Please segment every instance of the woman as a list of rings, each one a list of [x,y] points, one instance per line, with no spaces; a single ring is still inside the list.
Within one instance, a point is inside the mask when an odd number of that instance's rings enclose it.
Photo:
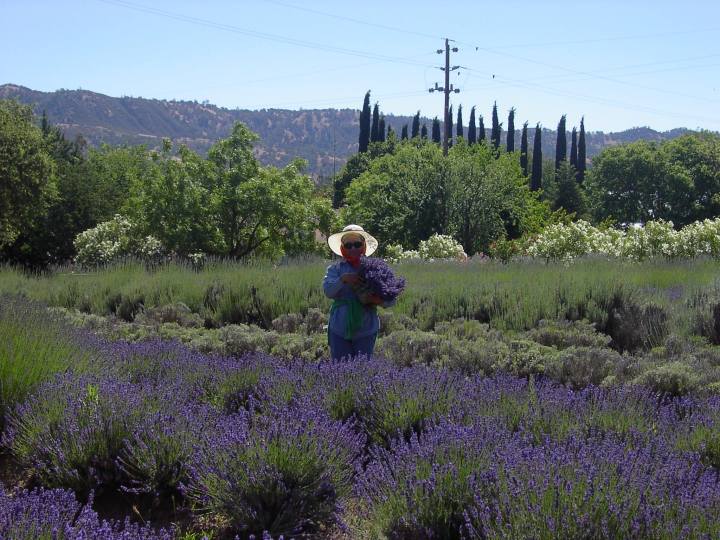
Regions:
[[[377,248],[378,244],[377,240],[357,225],[348,225],[339,233],[331,235],[328,239],[328,245],[333,252],[343,257],[341,261],[329,266],[323,281],[324,294],[333,300],[328,327],[328,339],[332,360],[362,354],[372,356],[379,327],[379,318],[376,311],[376,306],[389,307],[395,304],[396,300],[384,301],[377,295],[371,294],[366,299],[367,304],[362,304],[353,287],[362,283],[358,273],[361,257],[371,255]]]

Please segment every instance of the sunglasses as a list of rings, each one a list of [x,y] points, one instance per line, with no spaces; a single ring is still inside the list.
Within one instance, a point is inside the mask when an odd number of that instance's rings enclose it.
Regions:
[[[360,241],[357,241],[353,242],[346,242],[343,244],[345,248],[346,249],[357,248],[361,248],[364,244],[364,243]]]

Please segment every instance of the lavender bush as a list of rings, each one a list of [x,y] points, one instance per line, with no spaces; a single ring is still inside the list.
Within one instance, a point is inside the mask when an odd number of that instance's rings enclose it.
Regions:
[[[234,532],[260,534],[264,531],[289,537],[316,532],[338,520],[339,512],[351,491],[356,464],[365,440],[344,424],[334,421],[309,407],[294,407],[277,411],[271,416],[252,417],[247,412],[226,417],[198,449],[191,468],[191,477],[186,493],[200,511],[210,512],[229,521]]]
[[[156,532],[148,526],[142,526],[128,522],[123,523],[101,520],[92,509],[92,495],[87,504],[78,503],[73,492],[61,489],[22,491],[11,497],[4,490],[0,484],[0,538],[11,540],[170,540],[174,537],[169,532],[162,530]]]

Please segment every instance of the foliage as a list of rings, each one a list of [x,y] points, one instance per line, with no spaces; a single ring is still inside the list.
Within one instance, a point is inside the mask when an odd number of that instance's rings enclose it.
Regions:
[[[645,222],[651,220],[671,220],[679,226],[687,225],[694,221],[714,217],[720,208],[720,175],[717,171],[720,160],[720,136],[703,133],[698,135],[686,135],[675,140],[658,144],[641,141],[606,149],[593,159],[593,165],[586,182],[596,218],[601,220],[609,217],[620,223]]]
[[[12,101],[0,100],[0,189],[0,248],[12,243],[20,235],[21,231],[31,226],[44,215],[56,194],[56,168],[45,144],[41,130],[33,124],[33,118],[31,108]]]
[[[164,249],[160,241],[151,236],[141,237],[140,228],[118,213],[112,220],[100,224],[79,234],[75,240],[75,247],[77,251],[76,262],[84,266],[97,266],[105,264],[117,259],[133,257],[151,260],[162,256]]]

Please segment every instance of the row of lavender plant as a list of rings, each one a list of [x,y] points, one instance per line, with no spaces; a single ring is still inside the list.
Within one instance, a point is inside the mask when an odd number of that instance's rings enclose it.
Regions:
[[[90,531],[104,527],[130,538],[156,533],[91,518],[78,520],[91,507],[69,502],[72,489],[79,499],[115,492],[162,501],[179,500],[195,514],[215,523],[217,537],[271,534],[275,537],[424,538],[712,538],[720,537],[720,398],[663,399],[639,387],[574,391],[548,381],[507,377],[484,378],[424,367],[398,368],[380,359],[338,363],[285,362],[259,353],[236,358],[206,356],[173,343],[157,341],[138,344],[104,343],[92,369],[55,375],[9,413],[2,443],[45,490],[0,496],[0,537],[20,538],[43,537],[37,531],[66,530],[65,537],[94,537]],[[53,505],[77,509],[66,514],[47,509]]]

